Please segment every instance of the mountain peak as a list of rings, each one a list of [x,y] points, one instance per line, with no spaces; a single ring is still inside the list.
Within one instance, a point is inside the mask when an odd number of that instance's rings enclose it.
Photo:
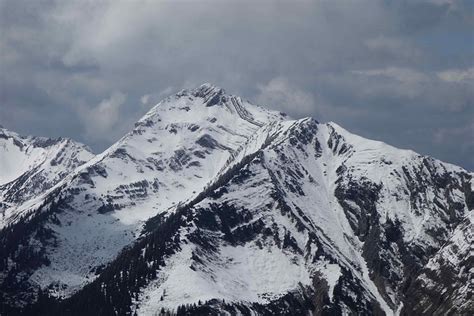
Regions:
[[[210,95],[214,96],[215,95],[225,95],[225,90],[220,87],[217,86],[210,83],[204,83],[199,86],[195,88],[189,89],[183,89],[175,93],[175,97],[179,98],[184,97],[190,97],[188,96],[203,98],[209,97]]]
[[[195,97],[199,97],[204,99],[204,104],[207,106],[211,106],[219,104],[226,101],[225,91],[221,88],[216,86],[214,86],[208,83],[206,83],[193,90],[192,93]]]
[[[224,89],[209,83],[205,83],[196,88],[182,90],[175,94],[162,100],[135,124],[135,128],[143,129],[145,127],[151,127],[160,122],[167,125],[176,125],[184,122],[198,124],[201,122],[209,121],[213,123],[218,121],[217,125],[224,126],[228,128],[232,125],[239,125],[239,122],[250,125],[257,128],[274,121],[280,121],[290,119],[285,114],[252,104],[244,100],[240,97],[226,93]]]
[[[225,90],[218,86],[208,82],[201,84],[200,86],[192,90],[196,93],[203,92],[209,91],[207,90],[219,91],[223,93],[225,93]]]

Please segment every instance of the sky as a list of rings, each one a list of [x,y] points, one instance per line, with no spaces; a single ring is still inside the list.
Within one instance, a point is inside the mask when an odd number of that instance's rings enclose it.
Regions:
[[[311,116],[321,122],[333,121],[354,133],[424,154],[474,170],[474,1],[429,0],[277,1],[86,1],[0,0],[0,125],[20,133],[53,137],[66,136],[87,144],[96,152],[101,152],[129,131],[137,120],[163,98],[184,88],[193,88],[207,81],[254,103],[283,111],[295,118]]]

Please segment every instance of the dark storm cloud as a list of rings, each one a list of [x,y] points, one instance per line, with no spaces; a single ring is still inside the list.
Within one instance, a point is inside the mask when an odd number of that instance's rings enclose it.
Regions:
[[[337,1],[289,2],[267,1],[240,2],[228,1],[169,1],[26,1],[0,1],[0,124],[21,132],[54,136],[67,135],[89,144],[96,150],[104,149],[129,129],[138,118],[163,97],[184,87],[192,87],[204,82],[215,83],[250,100],[282,110],[295,117],[312,115],[322,122],[332,120],[359,134],[384,141],[474,169],[474,46],[474,18],[472,2],[440,0],[398,1]]]

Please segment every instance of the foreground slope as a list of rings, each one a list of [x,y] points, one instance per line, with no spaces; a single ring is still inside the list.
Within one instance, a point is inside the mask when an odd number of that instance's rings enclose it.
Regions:
[[[2,242],[8,245],[2,288],[13,312],[12,300],[21,298],[24,306],[37,300],[37,305],[26,306],[22,312],[88,315],[183,313],[202,314],[242,313],[303,315],[384,314],[471,314],[472,305],[465,289],[472,260],[467,245],[471,244],[473,198],[472,175],[459,167],[353,135],[334,123],[321,124],[312,119],[288,120],[281,115],[246,103],[209,84],[196,89],[182,92],[162,102],[138,122],[135,129],[107,151],[76,171],[40,204],[28,210],[32,216],[2,236]],[[35,254],[36,262],[27,264],[20,255],[18,244],[26,250],[23,255]],[[15,228],[20,226],[28,237],[19,241],[13,237]],[[437,271],[453,271],[447,278]]]

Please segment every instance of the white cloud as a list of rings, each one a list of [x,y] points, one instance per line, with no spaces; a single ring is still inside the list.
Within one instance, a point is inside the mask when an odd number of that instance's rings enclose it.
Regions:
[[[150,99],[151,94],[150,96],[150,94],[147,94],[143,95],[140,99],[140,100],[143,105],[147,105]]]
[[[380,36],[375,38],[371,38],[366,41],[366,44],[369,49],[378,50],[397,50],[402,49],[405,47],[405,43],[402,41],[398,39]]]
[[[390,67],[385,68],[365,70],[358,70],[351,72],[358,75],[371,76],[380,76],[389,78],[394,79],[400,82],[405,83],[418,83],[429,80],[429,76],[418,71],[413,69],[408,68]]]
[[[436,5],[455,5],[457,0],[424,0],[425,2],[432,3]]]
[[[114,91],[109,98],[102,100],[95,108],[87,108],[81,107],[79,110],[79,114],[85,127],[87,137],[98,138],[108,140],[112,139],[115,134],[113,131],[114,126],[120,121],[120,109],[126,99],[126,95],[119,91]]]
[[[473,81],[474,79],[474,67],[465,70],[461,70],[453,69],[440,72],[437,73],[438,78],[444,81],[449,82],[459,83]]]
[[[171,94],[176,91],[178,91],[178,89],[173,88],[175,87],[168,86],[168,87],[162,90],[158,93],[158,96],[161,97],[167,96]]]
[[[145,106],[153,104],[158,101],[182,89],[182,87],[180,88],[175,88],[171,86],[169,86],[157,92],[148,93],[140,97],[140,101],[143,106]],[[197,85],[195,84],[191,84],[193,85],[188,85],[193,88]]]
[[[315,101],[312,95],[301,90],[295,86],[293,86],[285,77],[275,77],[266,84],[262,84],[258,85],[259,93],[256,98],[257,102],[263,105],[269,106],[285,112],[287,111],[299,115],[307,115],[314,114],[315,110]]]

